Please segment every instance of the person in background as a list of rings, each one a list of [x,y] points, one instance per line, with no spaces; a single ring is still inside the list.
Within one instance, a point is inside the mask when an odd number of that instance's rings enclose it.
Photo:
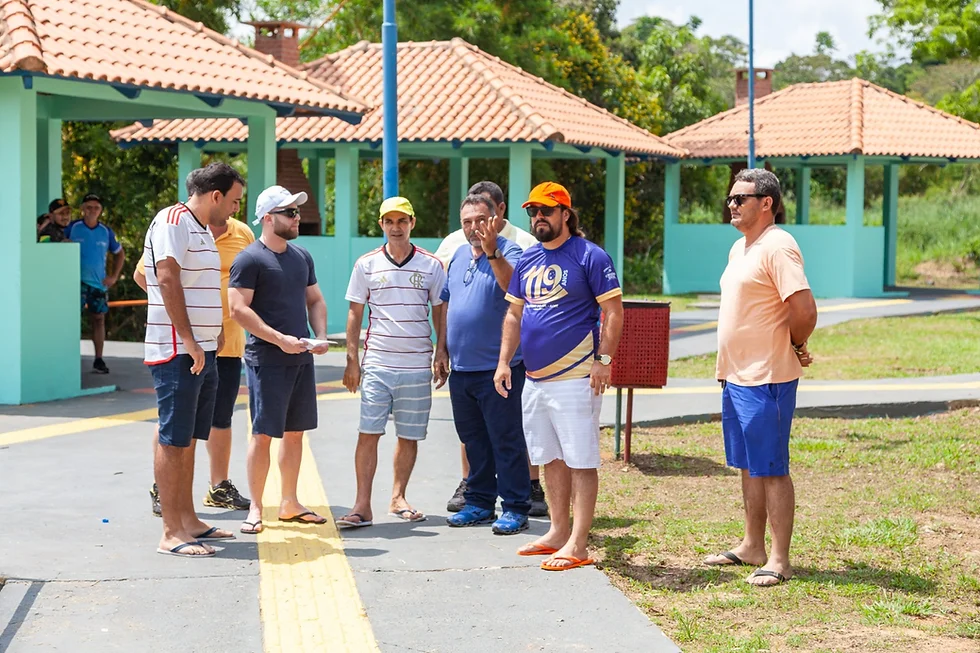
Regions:
[[[67,240],[65,231],[71,220],[71,209],[67,202],[61,198],[53,200],[49,205],[48,213],[39,218],[39,223],[38,242],[63,242]]]

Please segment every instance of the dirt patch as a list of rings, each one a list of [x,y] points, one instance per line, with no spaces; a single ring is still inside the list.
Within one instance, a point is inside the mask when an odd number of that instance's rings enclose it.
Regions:
[[[913,269],[919,278],[910,281],[909,285],[943,288],[968,289],[976,288],[980,279],[980,270],[974,261],[965,258],[960,260],[948,261],[942,261],[934,260],[922,262]]]

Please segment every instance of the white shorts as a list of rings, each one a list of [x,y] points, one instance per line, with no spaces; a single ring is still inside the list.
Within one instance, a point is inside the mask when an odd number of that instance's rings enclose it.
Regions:
[[[538,382],[526,379],[522,398],[524,432],[531,464],[536,466],[546,464],[555,460],[563,460],[568,467],[578,469],[598,469],[601,464],[599,449],[599,422],[602,396],[596,396],[590,385],[590,378]]]

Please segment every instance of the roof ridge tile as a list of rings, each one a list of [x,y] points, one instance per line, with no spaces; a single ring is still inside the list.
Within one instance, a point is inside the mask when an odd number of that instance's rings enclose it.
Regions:
[[[849,142],[850,148],[849,153],[854,154],[862,154],[864,150],[864,114],[865,114],[863,93],[864,89],[863,80],[856,77],[850,80],[850,107],[849,118],[850,125]]]
[[[0,55],[0,71],[24,70],[34,72],[46,72],[47,68],[43,56],[43,51],[33,15],[28,2],[24,0],[0,0],[0,53],[6,52],[6,55]]]

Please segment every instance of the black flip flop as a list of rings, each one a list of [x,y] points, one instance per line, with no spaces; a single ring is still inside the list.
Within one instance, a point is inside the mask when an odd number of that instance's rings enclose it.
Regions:
[[[335,520],[335,524],[340,527],[349,528],[356,528],[365,527],[373,525],[373,521],[364,519],[362,515],[358,513],[349,513]],[[356,517],[360,521],[350,521],[351,517]]]
[[[241,525],[240,530],[243,534],[256,535],[260,533],[264,530],[264,526],[262,520],[259,520],[254,522],[244,521]],[[245,530],[244,527],[246,525],[250,526],[254,530]]]
[[[703,563],[710,566],[746,565],[747,564],[731,551],[725,551],[714,555],[723,557],[730,561],[729,563],[721,562],[713,562],[711,563],[707,562]]]
[[[234,535],[220,536],[211,536],[220,529],[216,526],[211,528],[202,534],[194,537],[196,540],[217,541],[233,540],[236,539]]]
[[[750,578],[759,576],[776,578],[779,582],[772,584],[760,584],[748,583],[757,587],[772,587],[789,581],[788,579],[778,572],[764,569],[757,569],[748,577]]]
[[[327,519],[311,511],[305,511],[305,512],[286,518],[280,516],[277,521],[284,522],[288,522],[308,524],[315,524],[319,525],[327,522]],[[302,518],[313,514],[317,519],[315,520],[307,520]]]

